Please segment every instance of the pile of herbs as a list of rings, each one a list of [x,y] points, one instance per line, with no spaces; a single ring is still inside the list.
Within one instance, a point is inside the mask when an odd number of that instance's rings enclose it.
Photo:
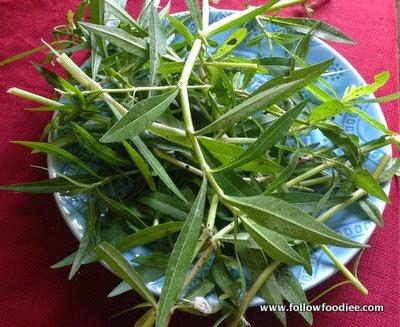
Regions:
[[[1,187],[7,190],[81,196],[86,200],[86,228],[77,251],[54,267],[72,265],[70,279],[82,264],[103,260],[123,281],[110,295],[117,295],[132,289],[142,296],[148,310],[134,326],[166,326],[174,310],[184,310],[199,314],[221,313],[220,321],[235,326],[247,323],[245,313],[256,293],[271,304],[308,302],[299,283],[290,271],[288,265],[301,265],[312,275],[310,252],[320,247],[363,294],[368,292],[357,278],[336,258],[326,245],[360,248],[364,246],[337,233],[324,224],[332,216],[356,202],[375,223],[382,225],[381,214],[367,196],[389,201],[380,184],[390,180],[400,165],[385,154],[373,173],[362,167],[370,152],[399,141],[398,137],[383,124],[358,108],[359,104],[394,100],[398,93],[377,99],[367,97],[385,84],[389,77],[387,72],[377,75],[373,84],[360,86],[349,85],[343,97],[339,97],[323,76],[334,60],[307,65],[307,57],[313,36],[331,41],[351,43],[350,39],[336,29],[322,22],[311,19],[280,17],[279,10],[305,1],[272,0],[259,7],[250,7],[210,24],[208,1],[187,0],[189,12],[177,16],[169,15],[169,5],[159,11],[155,2],[146,1],[137,21],[124,10],[126,1],[92,0],[82,1],[75,13],[69,11],[66,25],[55,27],[53,41],[44,45],[49,51],[44,63],[34,65],[55,90],[56,99],[49,99],[18,88],[11,88],[9,93],[38,102],[41,106],[30,110],[57,112],[43,133],[42,142],[16,142],[69,164],[74,169],[63,172],[50,172],[56,177],[43,181]],[[383,135],[362,145],[357,136],[348,133],[332,119],[338,115],[349,112],[358,115]],[[317,130],[330,140],[331,145],[305,144],[304,137]],[[121,253],[144,245],[152,252],[128,262]],[[259,56],[253,59],[241,57],[235,50],[240,44],[259,48]],[[146,283],[165,276],[159,300],[146,288]],[[90,57],[80,68],[68,55],[90,48]],[[267,46],[284,48],[285,56],[262,55]],[[255,77],[267,76],[267,81],[251,93],[248,88]],[[50,63],[62,66],[68,74],[64,79],[50,69]],[[44,48],[40,47],[0,62],[1,66]],[[210,306],[208,294],[218,295],[218,304]],[[312,325],[312,313],[300,312],[306,321]],[[284,312],[274,312],[284,326],[286,319]],[[272,23],[282,28],[274,33],[268,28]],[[224,42],[216,43],[214,36],[225,37]],[[258,31],[256,36],[249,34],[256,27]]]

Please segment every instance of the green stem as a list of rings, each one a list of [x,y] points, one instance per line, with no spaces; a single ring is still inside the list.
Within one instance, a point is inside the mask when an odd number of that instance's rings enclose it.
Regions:
[[[24,98],[25,99],[37,102],[45,105],[52,106],[63,106],[63,105],[56,101],[24,90],[17,88],[13,87],[15,88],[10,88],[7,92],[13,95]]]
[[[179,160],[172,156],[171,156],[164,152],[156,148],[153,148],[154,152],[158,157],[163,159],[171,163],[188,171],[198,176],[203,177],[203,175],[202,171],[186,163]]]
[[[368,291],[363,285],[347,268],[334,254],[326,245],[320,244],[321,248],[332,261],[334,263],[338,270],[340,270],[346,277],[362,294],[367,295],[368,295]]]
[[[241,63],[227,62],[213,61],[211,62],[203,62],[203,65],[208,66],[217,66],[230,68],[237,69],[241,68],[248,69],[257,69],[258,67],[258,65],[254,63]]]
[[[259,276],[247,293],[243,300],[243,301],[240,306],[235,320],[232,326],[238,326],[240,321],[241,320],[243,315],[246,311],[252,300],[255,296],[259,290],[273,273],[275,269],[279,266],[280,262],[276,261],[272,261]]]
[[[271,7],[268,11],[271,12],[280,10],[294,5],[306,3],[306,0],[284,0],[280,1]]]
[[[200,53],[202,45],[201,39],[196,39],[193,44],[184,66],[183,69],[179,84],[180,84],[180,88],[181,104],[186,134],[190,141],[192,146],[192,149],[197,159],[201,169],[205,177],[208,181],[214,190],[221,198],[225,198],[225,194],[216,181],[214,177],[211,172],[211,170],[206,161],[203,154],[198,140],[194,134],[194,128],[192,120],[187,85],[193,68],[196,60]]]

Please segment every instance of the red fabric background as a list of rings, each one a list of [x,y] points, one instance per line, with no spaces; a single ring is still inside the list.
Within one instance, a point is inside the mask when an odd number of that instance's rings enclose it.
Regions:
[[[78,245],[63,221],[51,196],[0,192],[0,326],[131,326],[143,311],[139,310],[116,319],[108,320],[110,316],[138,303],[140,299],[132,293],[113,299],[106,298],[107,293],[118,283],[117,279],[99,265],[85,266],[71,282],[67,280],[67,270],[50,270],[50,266],[72,252]],[[315,326],[399,326],[399,233],[398,214],[399,184],[397,179],[393,184],[391,196],[394,202],[385,210],[385,228],[377,230],[370,241],[372,248],[365,251],[358,274],[371,293],[368,297],[363,297],[350,285],[334,291],[320,300],[332,304],[339,304],[345,301],[351,304],[385,304],[385,313],[315,313]],[[356,1],[336,0],[329,1],[317,0],[315,15],[340,28],[356,41],[358,45],[333,45],[347,57],[369,82],[378,71],[389,70],[392,74],[392,79],[379,94],[398,91],[398,77],[396,35],[396,13],[395,0]],[[45,166],[45,157],[38,155],[30,156],[28,149],[8,143],[11,140],[37,140],[50,115],[27,112],[22,109],[32,104],[4,93],[9,87],[16,86],[49,96],[51,91],[30,64],[30,60],[40,60],[44,56],[40,54],[0,69],[0,184],[37,180],[46,177],[44,173],[28,166],[32,164]],[[35,47],[40,43],[40,38],[51,39],[51,27],[64,23],[67,10],[75,8],[79,0],[50,1],[40,0],[22,1],[0,0],[0,9],[2,20],[0,27],[1,60],[15,53]],[[211,326],[212,318],[205,320],[179,313],[172,320],[172,326],[187,326],[189,318],[191,326]],[[269,314],[254,309],[249,312],[249,320],[255,326],[277,325],[277,321]],[[398,104],[394,102],[382,106],[389,126],[398,131]],[[243,1],[220,0],[219,8],[243,8]],[[344,277],[338,275],[309,293],[311,297]],[[130,12],[135,13],[139,10],[141,1],[128,1]],[[304,322],[291,314],[289,326],[303,326]],[[173,0],[173,11],[183,10],[183,1]],[[301,8],[290,11],[295,15],[302,15]],[[263,1],[251,1],[255,6]]]

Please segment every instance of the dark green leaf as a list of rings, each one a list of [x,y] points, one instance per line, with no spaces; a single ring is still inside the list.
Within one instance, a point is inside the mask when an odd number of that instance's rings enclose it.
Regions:
[[[115,246],[120,252],[124,252],[132,249],[138,246],[153,242],[166,236],[181,230],[184,223],[178,222],[168,222],[148,227],[140,230],[130,235],[126,236],[120,240],[116,242]]]
[[[95,171],[91,168],[85,163],[77,157],[69,152],[59,147],[49,143],[39,142],[17,141],[12,142],[14,143],[23,145],[31,148],[37,152],[44,152],[48,154],[61,159],[64,161],[69,162],[75,165],[95,177],[100,178]]]
[[[302,111],[309,100],[305,100],[293,108],[288,111],[283,115],[277,119],[270,125],[266,129],[255,142],[254,142],[239,156],[229,163],[215,169],[214,168],[214,172],[218,173],[230,169],[241,166],[246,163],[251,161],[267,152],[271,148],[283,137],[287,134],[296,119]]]
[[[207,181],[204,179],[198,195],[193,205],[175,244],[168,263],[163,286],[159,301],[157,313],[156,326],[161,327],[165,326],[171,310],[180,296],[188,267],[191,262],[200,232],[205,204],[207,188]]]
[[[100,37],[105,39],[109,41],[116,46],[122,49],[139,57],[143,58],[147,58],[148,54],[148,47],[144,40],[136,37],[118,28],[109,27],[101,25],[80,22],[82,23],[78,23],[83,26],[87,30]]]
[[[147,301],[155,307],[157,303],[152,293],[148,289],[141,277],[116,248],[106,242],[103,242],[95,248],[100,258],[105,261],[115,274],[123,280],[127,282],[133,289]]]
[[[298,239],[320,244],[330,244],[345,247],[362,247],[363,245],[346,238],[335,232],[323,224],[319,222],[305,212],[287,202],[274,197],[261,195],[246,198],[230,197],[228,201],[239,209],[257,223],[279,233]]]
[[[281,76],[276,77],[262,85],[252,96],[233,108],[209,125],[198,131],[196,134],[201,135],[227,128],[244,119],[254,113],[280,101],[286,98],[292,94],[298,91],[303,87],[319,77],[331,64],[333,60],[328,60],[328,61],[310,66],[306,68],[300,69],[293,71],[291,75],[287,77]]]
[[[304,264],[302,257],[298,255],[296,251],[292,248],[282,235],[258,224],[248,218],[240,218],[244,224],[245,228],[251,236],[264,251],[265,252],[276,261],[282,262],[290,264]]]
[[[384,224],[382,215],[378,207],[368,199],[362,199],[364,200],[359,200],[358,203],[362,209],[369,219],[370,219],[379,226],[383,226]]]
[[[111,142],[118,142],[138,135],[148,128],[170,105],[174,100],[180,89],[176,89],[169,92],[164,93],[160,95],[148,98],[141,101],[136,104],[119,120],[101,137],[100,141],[108,143]]]
[[[353,182],[360,188],[364,190],[370,194],[385,202],[390,202],[389,198],[377,181],[366,168],[362,168],[357,170],[350,172],[350,177]]]
[[[285,299],[290,303],[297,304],[308,304],[307,298],[299,282],[289,269],[282,267],[276,271],[274,275],[275,275],[276,279],[280,292]],[[308,323],[312,326],[313,320],[312,312],[306,311],[298,311]]]
[[[86,130],[82,127],[72,122],[72,126],[74,130],[75,134],[80,142],[89,152],[103,160],[112,166],[123,166],[125,167],[130,166],[130,163],[125,159],[117,152],[113,150],[109,147],[102,144],[98,141]]]
[[[274,191],[280,187],[293,173],[298,163],[299,156],[300,154],[298,150],[293,154],[293,156],[288,164],[285,168],[268,186],[265,191],[265,193],[268,193]]]
[[[177,220],[185,220],[188,213],[188,209],[186,205],[179,199],[175,197],[167,195],[163,193],[158,192],[154,192],[141,197],[137,201],[144,204],[153,209],[157,211],[167,215]]]

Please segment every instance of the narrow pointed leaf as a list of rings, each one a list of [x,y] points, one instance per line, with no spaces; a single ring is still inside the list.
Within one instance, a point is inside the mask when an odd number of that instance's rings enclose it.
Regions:
[[[299,156],[300,154],[298,150],[294,153],[294,154],[290,161],[283,171],[269,184],[265,191],[265,193],[271,192],[279,188],[293,173],[298,163]]]
[[[355,42],[350,38],[337,29],[331,26],[324,22],[308,18],[286,17],[273,16],[271,17],[260,17],[265,20],[284,27],[288,27],[298,32],[305,34],[314,29],[312,35],[329,41],[347,43],[352,44]],[[318,23],[317,27],[315,25]]]
[[[207,37],[220,33],[229,29],[235,26],[243,25],[253,20],[256,16],[261,15],[268,11],[275,4],[280,0],[272,0],[267,3],[259,7],[251,7],[245,10],[239,11],[232,14],[212,24],[206,29],[205,33]]]
[[[362,168],[355,171],[351,171],[350,177],[358,187],[364,190],[370,194],[385,202],[390,202],[389,198],[377,181],[367,169]]]
[[[12,142],[14,143],[23,145],[31,148],[37,152],[44,152],[48,154],[61,159],[64,161],[69,162],[73,164],[95,177],[100,178],[95,171],[91,168],[85,163],[77,157],[69,152],[59,147],[49,143],[39,142],[17,141]]]
[[[99,25],[104,25],[104,18],[105,4],[104,0],[91,0],[90,3],[90,19],[91,23]],[[107,47],[103,38],[99,36],[96,35],[95,37],[97,45],[99,46],[101,52],[105,57],[107,54]]]
[[[283,115],[277,119],[262,133],[258,139],[254,142],[239,156],[229,163],[215,169],[213,171],[217,173],[240,166],[264,154],[278,142],[281,138],[285,136],[290,129],[296,119],[302,111],[309,100],[305,100],[293,108],[288,111]]]
[[[146,43],[141,39],[134,36],[118,28],[109,27],[95,24],[80,22],[79,24],[83,27],[90,32],[109,41],[116,46],[122,49],[139,57],[144,58],[148,57],[148,47]]]
[[[374,77],[374,82],[368,85],[362,86],[357,86],[350,87],[343,99],[345,101],[349,101],[359,97],[372,94],[378,90],[380,88],[386,84],[390,77],[390,75],[388,71],[386,71],[379,74]]]
[[[295,93],[308,84],[319,77],[332,64],[332,59],[324,62],[310,66],[306,68],[300,69],[293,71],[289,77],[279,76],[267,82],[263,85],[250,97],[221,116],[211,124],[196,132],[196,134],[201,135],[227,128],[244,119],[254,113],[280,101]]]
[[[382,215],[379,209],[373,202],[368,199],[363,199],[365,200],[359,200],[358,203],[362,209],[369,219],[370,219],[377,225],[382,227],[384,224]]]
[[[179,231],[182,229],[183,223],[179,222],[168,222],[148,227],[140,230],[130,235],[126,236],[117,242],[116,242],[115,246],[120,252],[124,252],[132,249],[138,246],[144,245],[153,242],[166,236]]]
[[[157,190],[153,179],[148,165],[143,159],[140,155],[128,142],[124,141],[122,141],[123,144],[127,152],[137,168],[140,172],[151,190],[153,191]]]
[[[158,305],[156,324],[157,327],[164,327],[171,311],[176,302],[181,294],[183,285],[187,270],[191,262],[200,232],[205,204],[207,188],[207,181],[204,179],[199,192],[175,244],[168,263],[163,286]]]
[[[145,99],[136,104],[101,137],[100,141],[105,143],[114,142],[118,142],[138,135],[147,129],[170,105],[178,94],[179,90],[176,89],[169,92],[164,93],[160,95]]]
[[[133,18],[119,5],[112,0],[105,0],[106,10],[111,13],[121,21],[126,23],[133,27],[135,31],[138,35],[136,36],[146,36],[147,34]]]
[[[188,214],[188,209],[186,205],[179,199],[175,197],[167,195],[163,193],[158,192],[154,192],[141,197],[137,201],[148,206],[149,207],[157,211],[167,215],[177,220],[185,220]]]
[[[239,146],[225,142],[221,140],[209,138],[200,138],[200,143],[210,151],[213,156],[217,159],[223,164],[226,164],[230,162],[241,155],[245,150],[245,149]],[[274,161],[262,156],[259,158],[257,158],[239,167],[243,170],[252,172],[263,173],[267,172],[274,173],[281,172],[283,168],[278,164]]]
[[[286,268],[281,268],[274,273],[279,289],[279,290],[282,295],[289,303],[300,304],[304,303],[308,304],[307,298],[299,282],[290,270]],[[303,316],[303,318],[308,322],[311,326],[313,322],[313,317],[312,312],[306,311],[299,311],[299,314]]]
[[[187,5],[192,19],[195,25],[197,31],[198,31],[202,30],[201,21],[201,15],[200,11],[199,4],[198,0],[185,0]]]
[[[245,228],[251,236],[264,251],[272,258],[277,261],[286,263],[291,264],[304,264],[302,257],[292,248],[282,235],[264,227],[256,223],[248,218],[240,218],[244,224]]]
[[[149,290],[140,276],[136,271],[122,255],[116,248],[106,242],[102,242],[96,249],[97,252],[100,258],[105,261],[115,274],[123,280],[127,282],[133,289],[147,301],[156,307],[157,303],[152,293]]]
[[[257,223],[276,232],[298,239],[320,244],[329,244],[346,247],[362,247],[363,245],[346,238],[342,236],[316,220],[311,216],[303,211],[287,202],[274,197],[261,195],[245,198],[230,197],[229,202],[240,209],[244,213]]]
[[[74,129],[75,134],[80,142],[89,152],[103,160],[112,166],[122,166],[126,167],[131,164],[125,159],[117,152],[113,150],[109,147],[102,144],[98,141],[86,130],[82,127],[72,122],[73,131]]]
[[[186,203],[187,201],[185,197],[177,187],[156,157],[153,154],[148,148],[144,142],[137,136],[131,139],[143,156],[148,163],[163,182],[167,187]]]

